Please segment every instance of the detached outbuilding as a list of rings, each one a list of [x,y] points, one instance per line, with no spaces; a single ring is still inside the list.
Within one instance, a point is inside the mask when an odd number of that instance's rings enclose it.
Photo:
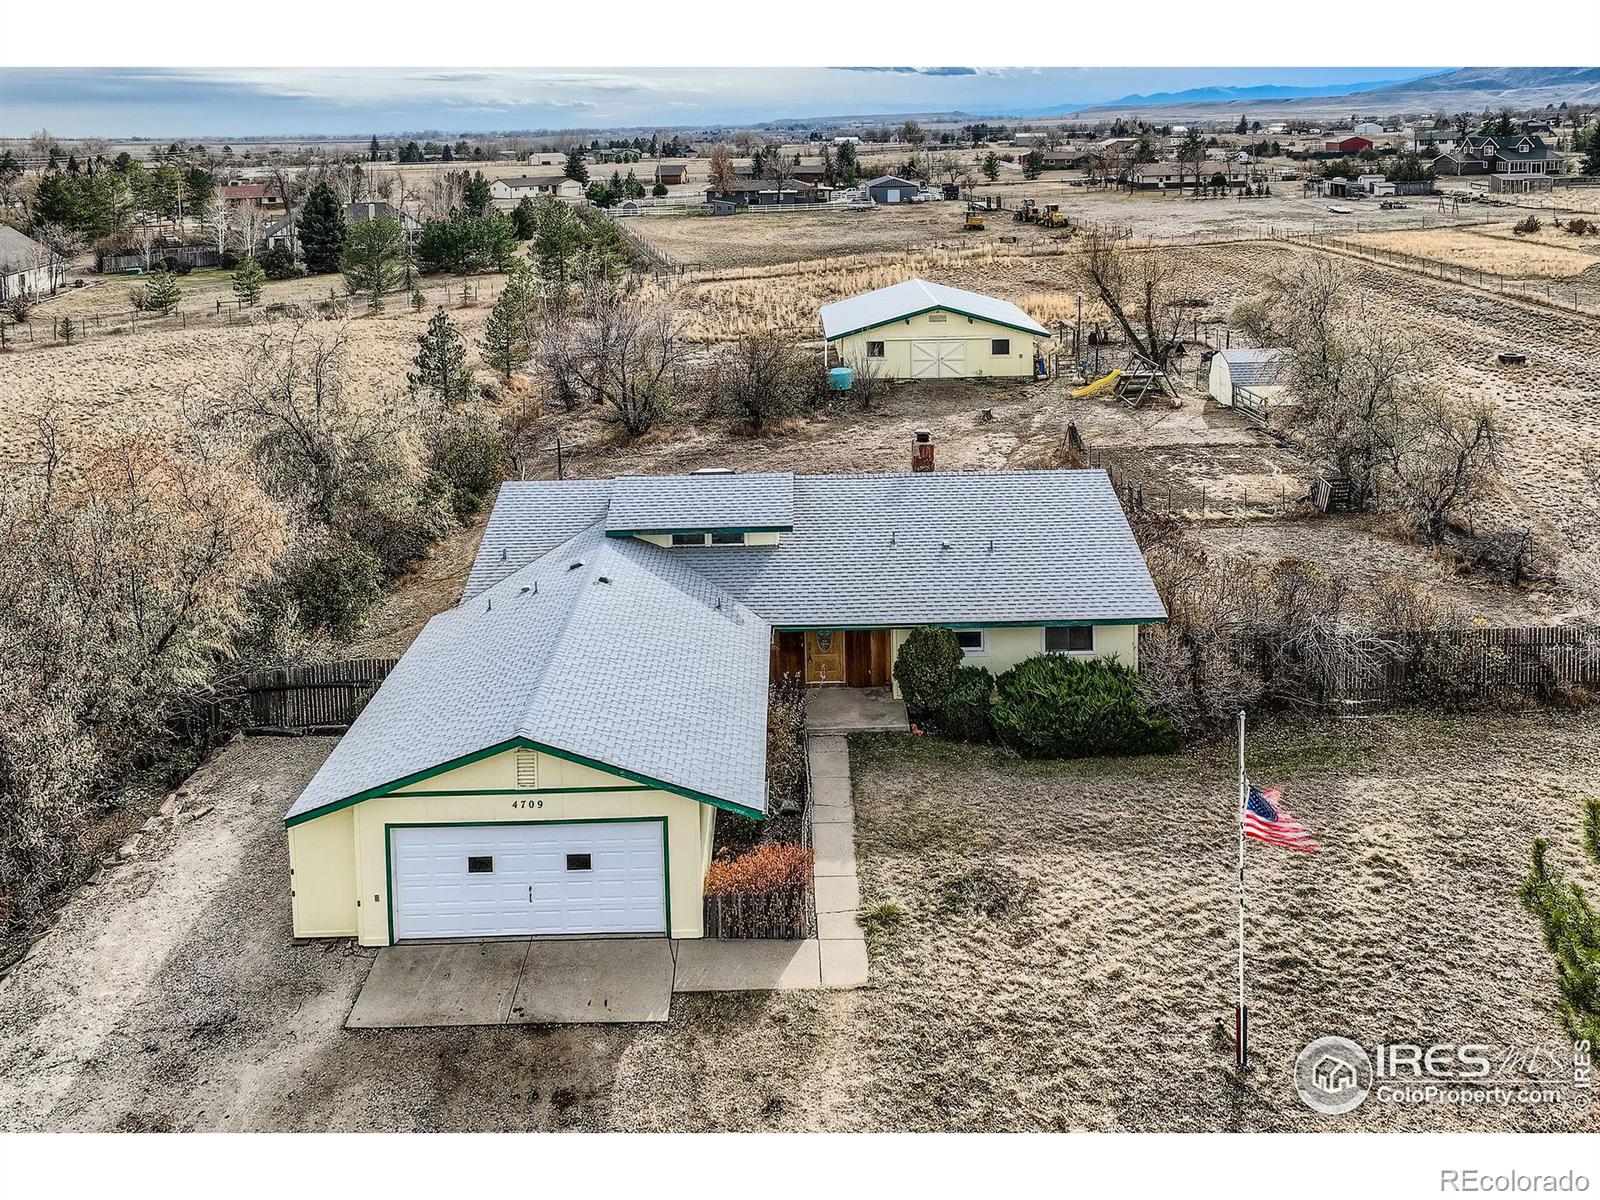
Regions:
[[[869,181],[864,185],[872,200],[878,204],[895,204],[912,202],[921,190],[921,185],[915,181],[895,176],[882,176]]]
[[[1290,394],[1288,385],[1292,360],[1289,350],[1281,348],[1260,349],[1230,349],[1218,351],[1212,356],[1209,379],[1209,392],[1220,406],[1259,410],[1264,417],[1268,405],[1284,404]]]
[[[1012,302],[913,278],[905,282],[823,306],[820,311],[829,359],[888,379],[923,379],[989,377],[1030,377],[1035,373],[1036,343],[1052,336],[1048,330]]]

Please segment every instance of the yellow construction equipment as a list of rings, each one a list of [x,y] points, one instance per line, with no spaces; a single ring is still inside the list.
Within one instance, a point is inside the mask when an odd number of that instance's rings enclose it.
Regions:
[[[1037,213],[1037,223],[1043,226],[1051,228],[1065,228],[1070,224],[1069,219],[1066,215],[1060,212],[1059,204],[1050,204]]]
[[[1115,369],[1108,374],[1072,392],[1070,396],[1074,399],[1086,398],[1101,395],[1115,388],[1116,384],[1122,373],[1120,369]]]
[[[1020,207],[1014,211],[1013,220],[1019,223],[1037,223],[1041,214],[1041,210],[1032,198],[1026,198],[1022,202]]]
[[[985,218],[983,212],[976,210],[969,210],[966,214],[963,229],[981,231],[985,229]]]

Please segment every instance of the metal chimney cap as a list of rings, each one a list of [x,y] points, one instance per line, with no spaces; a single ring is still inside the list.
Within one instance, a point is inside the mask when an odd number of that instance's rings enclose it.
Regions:
[[[925,429],[917,429],[914,433],[915,441],[919,444],[923,444],[930,443],[932,439],[930,430]]]

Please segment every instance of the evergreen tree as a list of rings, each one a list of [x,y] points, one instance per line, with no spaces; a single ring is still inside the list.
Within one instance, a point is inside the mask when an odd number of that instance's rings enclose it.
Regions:
[[[538,222],[535,208],[531,197],[523,197],[511,214],[511,218],[517,239],[523,241],[531,240],[537,234]]]
[[[259,301],[264,289],[265,271],[252,255],[245,259],[231,277],[232,287],[236,298],[245,306],[254,307]]]
[[[1582,145],[1586,146],[1586,156],[1582,166],[1582,173],[1589,176],[1600,176],[1600,121],[1588,127],[1587,143],[1580,143],[1575,138],[1575,147]]]
[[[142,304],[136,298],[136,307],[165,316],[175,312],[181,300],[182,291],[175,276],[163,270],[154,273],[143,289]]]
[[[522,266],[513,269],[505,288],[490,314],[480,345],[484,362],[502,375],[508,385],[515,371],[528,363],[533,357],[533,317],[537,300],[537,287],[530,268]]]
[[[546,197],[540,203],[538,231],[528,254],[541,278],[556,291],[558,297],[564,296],[572,274],[573,265],[581,245],[581,235],[571,209],[559,201]]]
[[[567,178],[587,184],[589,180],[589,174],[584,162],[582,149],[575,147],[568,152],[565,165],[565,174]]]
[[[471,391],[471,373],[466,364],[466,350],[463,340],[444,308],[440,305],[424,333],[418,336],[419,349],[414,361],[417,371],[408,373],[407,378],[411,390],[429,393],[442,404],[449,405],[464,401]]]
[[[308,272],[315,274],[331,273],[340,269],[347,234],[342,206],[327,182],[319,182],[311,190],[302,206],[297,222],[300,250]]]
[[[484,255],[490,265],[500,272],[510,269],[516,254],[517,234],[511,218],[501,212],[495,211],[480,219],[480,236]]]
[[[481,216],[488,210],[491,200],[491,186],[480,171],[475,172],[465,180],[463,188],[463,202],[467,212],[475,216]]]
[[[986,179],[993,183],[998,177],[1000,172],[998,155],[991,150],[982,161],[981,170]]]
[[[1041,150],[1034,148],[1029,151],[1024,160],[1023,169],[1024,177],[1029,180],[1038,179],[1042,172],[1044,165],[1044,156]]]
[[[369,144],[368,155],[368,162],[379,162],[380,148],[376,135],[373,135]]]
[[[392,217],[383,216],[353,222],[348,230],[341,258],[341,266],[348,289],[353,294],[366,294],[369,298],[369,307],[375,311],[381,308],[383,296],[398,289],[404,281],[405,236],[400,223]]]
[[[1548,843],[1541,837],[1533,842],[1531,870],[1518,893],[1524,908],[1539,920],[1547,947],[1554,957],[1559,994],[1558,1012],[1571,1038],[1600,1044],[1600,920],[1580,885],[1567,880],[1561,870],[1548,863]],[[1582,848],[1596,868],[1600,870],[1600,799],[1586,800],[1582,832]]]

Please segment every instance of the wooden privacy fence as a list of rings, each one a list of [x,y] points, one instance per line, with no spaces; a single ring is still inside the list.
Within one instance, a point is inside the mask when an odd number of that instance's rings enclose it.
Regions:
[[[368,658],[308,666],[250,672],[239,679],[238,694],[246,732],[301,732],[341,730],[348,727],[399,660],[391,658]]]
[[[705,933],[707,937],[734,939],[804,939],[816,935],[809,886],[788,885],[762,891],[736,892],[708,895],[704,899]]]
[[[1568,691],[1600,689],[1600,625],[1468,628],[1354,635],[1332,656],[1327,675],[1321,682],[1322,702],[1414,703],[1450,706],[1457,703],[1553,699]],[[1238,653],[1271,681],[1275,656],[1271,646],[1246,641]]]

